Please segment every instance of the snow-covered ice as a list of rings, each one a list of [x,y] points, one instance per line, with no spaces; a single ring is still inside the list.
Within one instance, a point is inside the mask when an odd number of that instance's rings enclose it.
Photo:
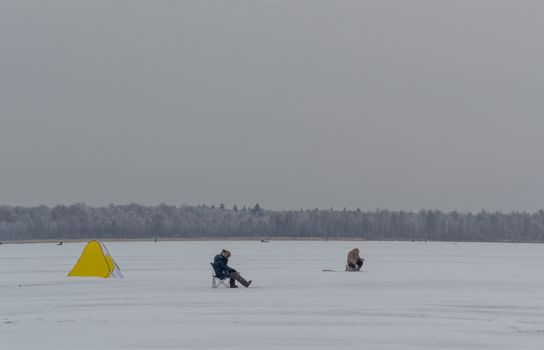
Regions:
[[[544,245],[530,244],[403,242],[364,242],[274,241],[267,243],[248,241],[160,242],[106,242],[107,247],[125,275],[124,279],[68,278],[67,274],[83,249],[85,243],[47,244],[0,244],[0,349],[253,349],[544,349]],[[211,289],[211,269],[208,263],[223,247],[232,251],[230,264],[255,283],[248,289]],[[362,273],[322,272],[322,268],[343,270],[347,251],[358,246],[366,260]]]

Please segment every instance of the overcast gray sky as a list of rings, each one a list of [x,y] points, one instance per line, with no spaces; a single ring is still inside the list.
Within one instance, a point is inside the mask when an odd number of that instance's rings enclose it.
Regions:
[[[110,1],[46,1],[2,0],[0,4],[0,204],[27,205],[85,202],[92,205],[134,202],[145,204],[260,204],[267,208],[362,208],[469,210],[538,210],[544,206],[544,163],[542,159],[544,124],[544,1],[497,0],[413,1],[279,1]]]

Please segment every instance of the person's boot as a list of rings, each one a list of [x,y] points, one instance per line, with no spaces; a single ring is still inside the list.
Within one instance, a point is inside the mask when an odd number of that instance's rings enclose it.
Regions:
[[[248,281],[243,278],[240,274],[237,274],[236,279],[237,281],[245,287],[249,287],[252,282],[251,280]]]
[[[230,280],[230,288],[238,288],[238,286],[236,286],[235,280],[236,279],[232,278]]]

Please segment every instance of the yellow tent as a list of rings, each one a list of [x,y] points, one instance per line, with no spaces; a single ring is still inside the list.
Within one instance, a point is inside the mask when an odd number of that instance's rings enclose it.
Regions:
[[[118,266],[112,258],[104,244],[100,241],[92,240],[87,243],[79,259],[67,276],[99,277],[106,278],[112,277],[115,278],[124,278]]]

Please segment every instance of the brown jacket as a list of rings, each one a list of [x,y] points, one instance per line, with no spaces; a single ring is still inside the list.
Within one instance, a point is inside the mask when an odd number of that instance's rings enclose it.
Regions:
[[[348,264],[357,265],[357,262],[361,260],[362,260],[359,255],[359,250],[357,247],[349,252],[347,258],[347,262]]]

